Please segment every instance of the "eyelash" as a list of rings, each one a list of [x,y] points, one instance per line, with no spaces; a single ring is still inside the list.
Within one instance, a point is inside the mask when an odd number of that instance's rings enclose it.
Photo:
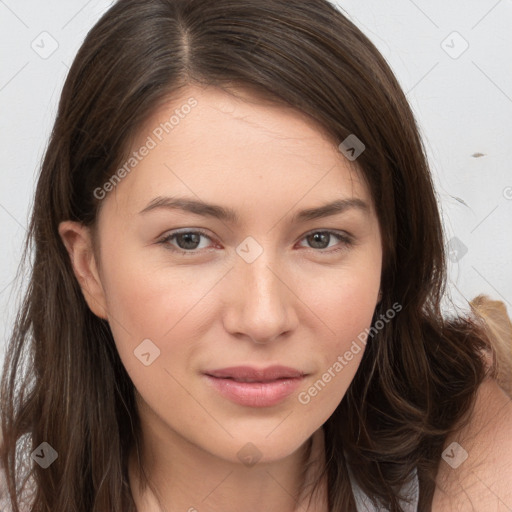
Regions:
[[[210,240],[212,240],[210,236],[204,231],[198,229],[196,230],[185,230],[177,232],[173,232],[168,234],[159,240],[158,243],[164,245],[167,249],[179,254],[190,256],[200,254],[200,250],[195,249],[187,250],[180,249],[170,245],[169,242],[177,236],[187,234],[199,234]],[[320,233],[332,235],[339,239],[342,242],[341,247],[334,249],[321,249],[309,248],[309,249],[321,254],[332,254],[348,248],[355,244],[353,237],[346,234],[342,234],[338,232],[329,230],[316,230],[305,234],[301,239],[301,241],[312,235]]]

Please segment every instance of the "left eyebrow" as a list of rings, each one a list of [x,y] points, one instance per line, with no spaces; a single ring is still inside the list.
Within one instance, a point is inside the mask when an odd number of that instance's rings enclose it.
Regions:
[[[139,214],[143,214],[156,209],[175,209],[187,211],[201,216],[217,218],[232,224],[239,223],[239,216],[235,210],[221,206],[190,198],[164,197],[159,196],[152,200]],[[368,204],[358,198],[352,198],[350,199],[338,199],[321,206],[302,210],[296,213],[291,219],[291,223],[298,223],[340,214],[352,209],[359,210],[367,214],[370,210]]]
[[[296,213],[292,218],[291,222],[296,223],[303,222],[335,215],[343,213],[346,211],[353,209],[359,210],[365,213],[369,213],[370,209],[367,203],[357,198],[352,198],[350,199],[339,199],[318,207],[302,210]]]

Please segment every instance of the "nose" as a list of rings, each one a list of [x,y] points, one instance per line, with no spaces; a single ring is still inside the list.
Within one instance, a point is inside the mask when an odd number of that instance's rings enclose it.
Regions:
[[[292,285],[283,273],[270,258],[266,257],[265,252],[251,264],[239,259],[230,275],[230,281],[227,287],[226,306],[224,317],[224,326],[227,331],[241,339],[246,338],[257,344],[266,344],[279,339],[296,328],[298,321],[296,310],[294,305],[297,298],[293,292]]]

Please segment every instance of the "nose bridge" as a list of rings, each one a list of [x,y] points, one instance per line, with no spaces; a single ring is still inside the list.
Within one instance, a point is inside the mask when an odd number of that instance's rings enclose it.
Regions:
[[[283,295],[282,291],[283,283],[276,277],[277,258],[271,254],[271,251],[267,250],[262,253],[255,261],[248,263],[245,261],[239,261],[240,272],[243,276],[246,307],[256,308],[254,313],[262,309],[261,313],[268,313],[282,306]]]
[[[281,298],[282,292],[281,287],[283,286],[282,281],[278,279],[276,270],[276,258],[269,257],[267,252],[255,261],[249,264],[245,263],[241,263],[242,270],[247,288],[247,292],[253,294],[258,300],[259,304],[268,306],[274,302],[281,302]]]
[[[230,330],[245,334],[250,337],[253,341],[262,343],[273,339],[292,328],[294,319],[292,299],[293,295],[284,283],[286,282],[284,276],[280,276],[281,268],[277,253],[268,249],[262,250],[255,256],[255,246],[249,241],[249,249],[252,253],[251,258],[245,258],[243,253],[236,262],[233,278],[237,281],[237,286],[231,289],[237,290],[231,298],[232,320]],[[242,243],[241,248],[248,248]]]

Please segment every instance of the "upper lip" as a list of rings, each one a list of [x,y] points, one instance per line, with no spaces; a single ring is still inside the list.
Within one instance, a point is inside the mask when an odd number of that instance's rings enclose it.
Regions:
[[[283,378],[298,378],[302,377],[306,374],[299,370],[289,367],[277,365],[260,369],[248,366],[242,366],[232,367],[215,370],[209,370],[204,374],[218,378],[230,378],[236,380],[241,380],[251,382],[263,382],[272,381]]]

